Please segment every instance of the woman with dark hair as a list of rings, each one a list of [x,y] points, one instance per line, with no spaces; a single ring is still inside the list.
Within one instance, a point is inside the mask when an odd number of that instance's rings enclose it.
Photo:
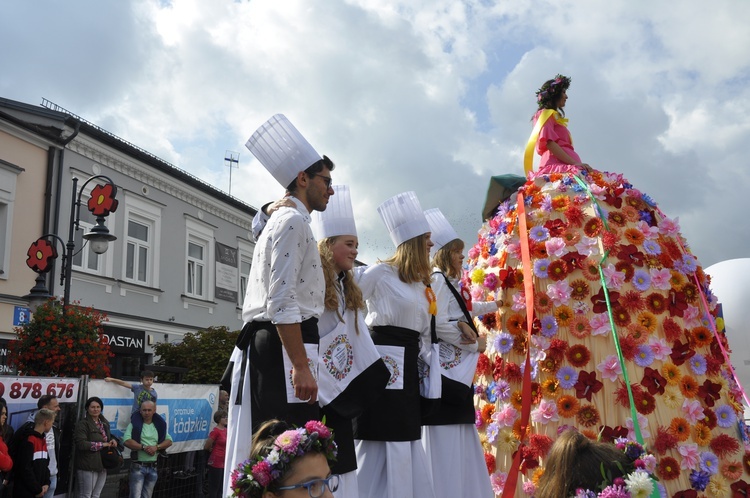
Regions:
[[[102,415],[103,403],[100,398],[94,396],[87,399],[85,404],[86,414],[76,425],[74,435],[76,448],[75,467],[77,475],[79,494],[80,498],[99,498],[106,480],[107,472],[103,465],[100,452],[104,448],[117,446],[117,441],[110,435],[110,422]]]
[[[548,451],[562,426],[576,427],[584,436],[609,442],[623,436],[653,449],[658,459],[658,485],[668,497],[684,492],[720,496],[731,496],[730,489],[750,490],[750,474],[743,462],[744,454],[742,401],[746,396],[733,371],[717,302],[709,288],[709,280],[680,232],[678,221],[667,217],[652,198],[617,173],[588,169],[575,152],[567,125],[560,112],[566,103],[570,79],[560,75],[544,84],[537,93],[539,109],[528,149],[542,154],[540,166],[533,171],[527,154],[528,181],[509,199],[503,202],[480,230],[477,244],[469,250],[469,270],[462,281],[476,301],[486,301],[503,294],[508,308],[499,321],[485,320],[477,326],[488,334],[487,356],[479,359],[477,413],[480,438],[487,440],[487,459],[495,492],[504,498],[532,496]]]
[[[230,488],[232,495],[248,498],[271,498],[280,496],[322,498],[331,498],[338,487],[339,476],[331,473],[330,466],[336,459],[337,450],[332,431],[319,421],[310,421],[300,428],[293,428],[284,422],[277,420],[269,420],[260,425],[253,437],[249,459],[238,465],[231,474]]]

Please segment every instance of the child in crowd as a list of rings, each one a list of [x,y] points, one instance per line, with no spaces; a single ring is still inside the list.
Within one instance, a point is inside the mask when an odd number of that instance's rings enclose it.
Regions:
[[[157,395],[156,391],[153,387],[155,375],[153,371],[145,370],[141,372],[140,379],[142,383],[138,384],[110,377],[105,377],[105,382],[112,382],[116,384],[129,389],[133,392],[134,396],[133,404],[131,410],[131,414],[138,413],[140,409],[140,406],[143,401],[153,401],[156,405],[157,401]]]

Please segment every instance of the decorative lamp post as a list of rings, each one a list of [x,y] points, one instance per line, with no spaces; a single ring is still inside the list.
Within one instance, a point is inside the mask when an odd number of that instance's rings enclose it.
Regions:
[[[25,297],[29,299],[31,307],[35,308],[39,303],[51,297],[46,286],[46,280],[44,276],[51,268],[54,260],[59,256],[54,241],[59,241],[63,250],[62,269],[60,282],[64,289],[63,305],[68,306],[70,299],[70,292],[72,269],[72,261],[75,254],[75,232],[80,229],[80,218],[81,196],[87,184],[96,178],[106,180],[107,184],[95,186],[86,205],[88,210],[96,217],[96,225],[88,232],[82,236],[91,246],[92,251],[97,254],[104,254],[108,249],[109,243],[117,238],[111,234],[105,224],[105,218],[111,213],[116,211],[118,203],[116,199],[117,187],[111,179],[103,175],[91,176],[78,190],[78,179],[73,177],[69,231],[69,236],[67,244],[57,234],[45,234],[32,243],[28,251],[26,263],[29,268],[38,273],[36,284]]]

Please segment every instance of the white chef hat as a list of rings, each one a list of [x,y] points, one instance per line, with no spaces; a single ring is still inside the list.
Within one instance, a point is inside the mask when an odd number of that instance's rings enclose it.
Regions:
[[[377,210],[386,226],[393,243],[397,247],[404,242],[417,236],[430,232],[430,228],[425,217],[418,199],[414,191],[409,191],[397,195],[387,200],[380,205]]]
[[[312,216],[312,228],[314,235],[317,240],[322,240],[329,237],[344,235],[357,235],[349,187],[345,185],[333,185],[334,195],[330,197],[325,211],[313,211]]]
[[[434,245],[431,250],[432,256],[445,245],[454,240],[459,238],[459,236],[450,224],[439,208],[425,210],[424,214],[431,230],[431,239]]]
[[[285,189],[297,176],[299,172],[303,171],[322,158],[311,145],[283,114],[276,114],[269,119],[255,131],[245,145],[251,152]]]

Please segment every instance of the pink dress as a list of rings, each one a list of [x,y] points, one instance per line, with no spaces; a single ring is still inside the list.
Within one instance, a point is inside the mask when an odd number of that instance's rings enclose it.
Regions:
[[[573,159],[577,162],[581,162],[580,158],[573,148],[571,136],[566,126],[559,124],[555,118],[558,114],[554,114],[546,122],[540,131],[536,146],[536,152],[542,157],[536,170],[531,175],[532,179],[541,174],[560,173],[567,172],[577,174],[580,170],[578,167],[563,163],[550,151],[547,148],[547,141],[550,140],[555,142]],[[533,122],[535,126],[542,110],[540,110],[534,115]]]

